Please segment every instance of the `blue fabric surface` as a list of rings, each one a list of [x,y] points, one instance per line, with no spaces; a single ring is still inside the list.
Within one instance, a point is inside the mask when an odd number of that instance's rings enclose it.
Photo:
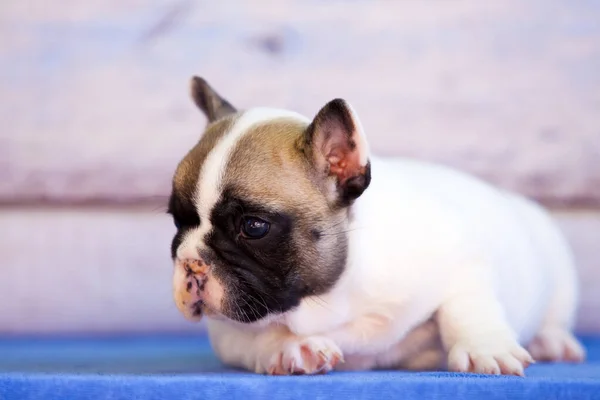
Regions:
[[[538,364],[528,369],[526,378],[481,376],[444,373],[416,373],[393,371],[350,373],[334,373],[322,376],[270,377],[256,375],[223,367],[212,353],[205,337],[176,337],[156,337],[53,339],[0,339],[0,399],[175,399],[179,400],[192,399],[322,399],[342,396],[349,399],[460,399],[464,398],[487,399],[600,399],[600,338],[583,339],[589,353],[589,361],[582,365]]]

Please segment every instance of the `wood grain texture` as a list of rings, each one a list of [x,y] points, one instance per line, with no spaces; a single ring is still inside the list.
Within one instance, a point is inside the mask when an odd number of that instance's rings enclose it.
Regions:
[[[174,304],[172,290],[172,264],[170,260],[169,245],[173,233],[172,222],[161,212],[113,211],[91,209],[82,212],[33,210],[0,212],[0,253],[2,257],[2,277],[0,281],[0,334],[71,332],[95,333],[110,332],[186,331],[196,328],[181,317]]]
[[[375,152],[387,155],[409,155],[446,163],[476,174],[498,184],[555,204],[576,203],[600,205],[600,5],[593,1],[545,0],[486,2],[476,0],[440,1],[315,1],[288,0],[268,1],[170,1],[108,0],[39,2],[3,1],[0,16],[0,202],[48,201],[65,202],[163,201],[175,164],[197,139],[205,122],[188,98],[187,81],[192,74],[201,74],[239,107],[266,105],[290,108],[311,116],[332,97],[345,97],[359,113]]]
[[[0,211],[0,252],[2,259],[0,286],[0,334],[45,333],[74,333],[190,331],[203,329],[203,325],[195,325],[184,320],[175,307],[172,295],[172,266],[169,253],[170,242],[174,229],[170,220],[164,213],[145,210],[102,210],[98,209],[76,210],[17,210]],[[592,213],[559,213],[556,217],[573,244],[578,263],[582,294],[577,330],[585,333],[600,332],[600,295],[597,289],[600,285],[600,248],[597,241],[600,236],[600,212]]]

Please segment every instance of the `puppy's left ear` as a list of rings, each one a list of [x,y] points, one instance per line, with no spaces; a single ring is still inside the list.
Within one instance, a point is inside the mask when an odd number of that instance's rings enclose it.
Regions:
[[[370,183],[371,176],[368,145],[366,141],[361,123],[351,106],[344,99],[334,99],[325,105],[318,113],[307,129],[305,137],[305,146],[318,175],[330,186],[332,181],[335,186],[332,200],[341,206],[348,206],[366,190]]]
[[[213,122],[228,115],[235,113],[236,109],[225,99],[216,92],[216,90],[211,87],[206,80],[200,77],[195,76],[192,77],[190,86],[191,96],[198,108],[203,111],[208,120],[209,123]]]

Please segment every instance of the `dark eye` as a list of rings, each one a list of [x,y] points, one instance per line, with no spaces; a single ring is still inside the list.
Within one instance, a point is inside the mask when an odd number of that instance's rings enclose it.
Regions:
[[[258,239],[264,237],[268,232],[270,227],[269,223],[261,219],[254,217],[244,217],[242,221],[241,229],[242,233],[246,238],[253,239]]]
[[[173,218],[173,221],[175,226],[179,231],[181,228],[181,224],[177,219]]]

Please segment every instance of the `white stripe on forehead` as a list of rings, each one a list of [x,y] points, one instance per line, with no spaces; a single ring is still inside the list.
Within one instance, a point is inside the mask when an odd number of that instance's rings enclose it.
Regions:
[[[223,135],[207,156],[201,169],[198,181],[195,201],[197,210],[201,219],[201,225],[199,229],[188,237],[193,236],[195,241],[201,240],[210,229],[211,225],[208,219],[212,210],[221,197],[223,176],[232,152],[239,140],[254,126],[260,123],[279,118],[289,118],[309,123],[309,119],[297,113],[285,110],[266,108],[254,108],[245,112],[240,116],[227,133]]]

